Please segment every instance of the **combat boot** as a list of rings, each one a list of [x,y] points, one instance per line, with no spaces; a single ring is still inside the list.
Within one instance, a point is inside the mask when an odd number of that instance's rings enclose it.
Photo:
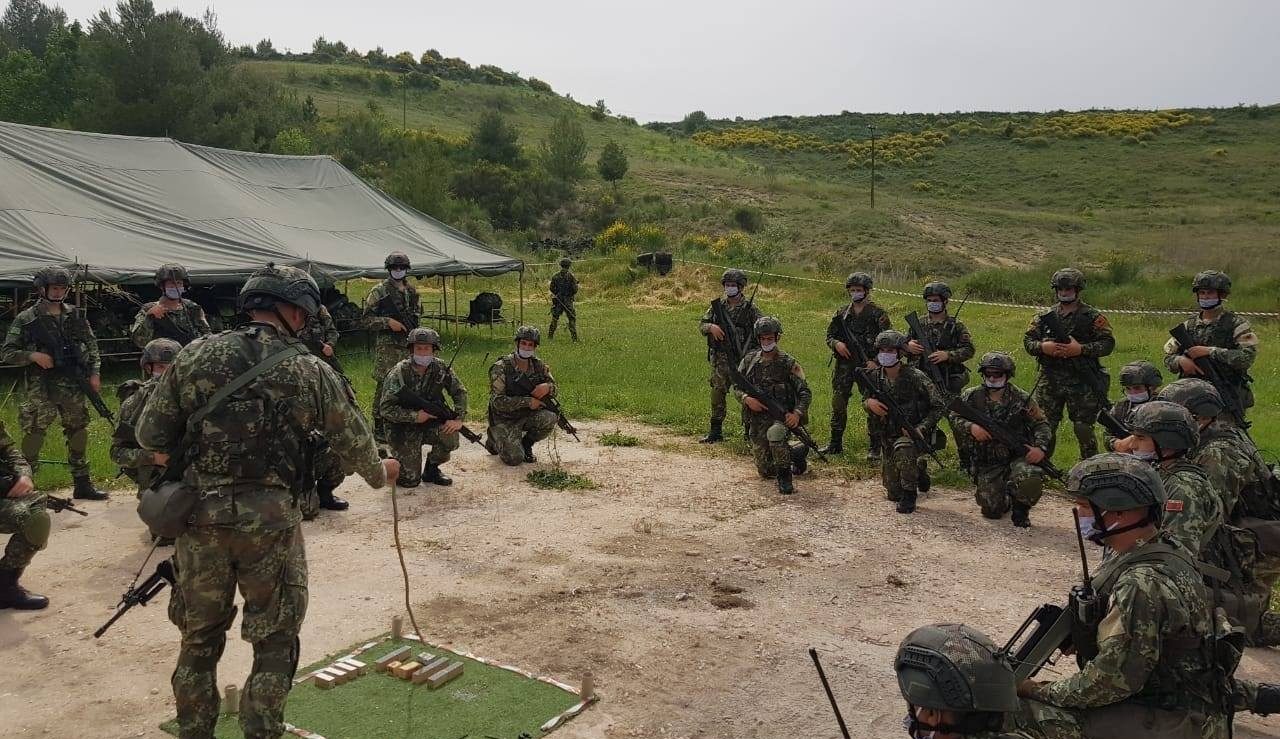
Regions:
[[[779,494],[788,495],[795,493],[793,481],[792,468],[788,465],[778,466],[776,473],[776,477]]]
[[[917,461],[918,483],[918,490],[923,493],[929,492],[931,486],[931,479],[928,468],[927,459],[920,457]]]
[[[1022,528],[1029,528],[1031,525],[1029,518],[1030,507],[1015,500],[1012,504],[1011,520],[1014,526]]]
[[[41,610],[47,607],[49,602],[47,597],[29,592],[18,583],[23,570],[0,570],[0,610],[6,609],[27,610]]]
[[[423,469],[422,477],[422,481],[426,483],[430,483],[441,486],[448,486],[452,484],[452,479],[441,472],[439,465],[433,464],[428,462]],[[526,452],[527,457],[532,452]]]
[[[334,495],[334,487],[326,484],[317,484],[316,488],[320,507],[326,510],[339,511],[343,511],[349,509],[349,503],[345,500]]]
[[[100,501],[107,500],[109,496],[106,492],[96,489],[87,475],[74,477],[73,499]]]
[[[903,491],[896,503],[896,512],[903,514],[912,514],[916,510],[917,490],[908,489]]]
[[[790,450],[791,468],[794,475],[803,475],[807,470],[809,448],[803,444],[791,445]]]
[[[534,442],[527,437],[522,437],[521,445],[523,450],[525,463],[535,463],[537,459],[533,452],[533,448]]]
[[[1265,716],[1275,713],[1280,713],[1280,684],[1259,683],[1257,687],[1257,697],[1256,702],[1251,711],[1256,714]]]
[[[828,444],[820,450],[823,454],[838,455],[843,453],[843,431],[838,431],[833,429],[831,433],[831,438]]]
[[[723,433],[723,420],[713,420],[710,424],[709,433],[698,441],[702,444],[710,444],[719,442],[724,440]]]

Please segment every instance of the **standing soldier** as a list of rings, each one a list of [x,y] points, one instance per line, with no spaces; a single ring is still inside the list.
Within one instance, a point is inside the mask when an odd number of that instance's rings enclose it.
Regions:
[[[926,321],[917,324],[927,336],[918,335],[915,326],[909,327],[907,351],[914,357],[913,364],[930,378],[946,397],[956,397],[969,383],[969,373],[964,363],[974,357],[976,351],[967,327],[955,317],[949,316],[948,307],[952,291],[945,282],[932,282],[925,285],[923,292],[926,310]],[[970,469],[970,453],[967,435],[957,435],[952,425],[952,435],[955,440],[961,469]],[[925,343],[934,349],[925,357]],[[919,463],[924,464],[926,460],[922,458]],[[952,419],[947,415],[949,425]]]
[[[314,476],[315,486],[313,490],[306,493],[301,503],[304,520],[312,520],[319,516],[319,510],[343,511],[349,508],[348,501],[335,495],[335,491],[345,478],[340,460],[333,451],[326,449],[317,452]],[[343,380],[350,383],[336,355],[336,346],[340,333],[327,307],[321,302],[315,315],[308,316],[304,327],[298,334],[298,338],[303,341],[311,352],[339,373]]]
[[[199,304],[183,297],[190,285],[186,269],[182,265],[173,263],[160,266],[155,273],[154,282],[161,291],[161,296],[157,301],[144,304],[137,314],[130,330],[131,339],[140,348],[144,348],[154,338],[164,338],[173,340],[184,346],[196,338],[209,335],[211,331],[204,312]]]
[[[904,416],[897,422],[911,425],[911,429],[901,426],[894,428],[890,416],[890,407],[886,401],[872,396],[865,397],[863,403],[868,413],[878,419],[882,457],[882,480],[888,500],[895,502],[898,513],[909,514],[915,511],[918,493],[928,490],[927,476],[922,478],[918,461],[920,452],[912,438],[912,432],[928,440],[945,411],[946,403],[937,387],[919,370],[904,364],[908,339],[898,331],[885,330],[876,337],[873,345],[878,370],[853,369],[866,373],[875,384],[891,397]]]
[[[283,710],[300,654],[299,633],[308,602],[307,568],[298,502],[309,473],[307,448],[323,440],[339,455],[346,470],[357,472],[372,487],[379,488],[400,472],[396,460],[379,461],[373,440],[347,383],[293,338],[319,306],[319,291],[313,279],[301,269],[269,266],[252,273],[240,292],[240,307],[251,317],[248,326],[192,342],[159,381],[138,418],[137,432],[142,448],[170,453],[189,495],[199,495],[186,530],[178,537],[175,558],[177,577],[168,613],[181,632],[180,654],[172,678],[180,737],[212,737],[220,710],[216,671],[235,612],[233,597],[238,588],[244,600],[242,637],[253,645],[254,662],[241,694],[240,726],[245,737],[279,737],[284,731]],[[204,418],[188,431],[188,419],[195,414]]]
[[[571,260],[567,258],[562,258],[559,263],[561,270],[550,279],[550,290],[552,302],[551,315],[551,321],[548,333],[549,340],[554,338],[558,322],[562,313],[566,315],[569,329],[573,342],[579,341],[576,326],[576,312],[574,304],[575,297],[578,290],[578,282],[574,274],[570,271]]]
[[[843,438],[846,427],[848,403],[855,381],[852,373],[860,368],[875,369],[875,340],[880,333],[890,328],[890,319],[885,311],[869,299],[874,279],[865,272],[856,272],[849,275],[845,283],[851,302],[836,311],[829,324],[826,335],[826,344],[834,353],[835,363],[832,378],[832,398],[831,437],[827,446],[821,450],[826,454],[841,454],[843,450]],[[868,461],[879,461],[883,442],[876,419],[870,413],[867,418],[868,444]]]
[[[36,553],[46,547],[51,525],[44,494],[35,490],[31,469],[0,423],[0,475],[13,481],[0,500],[0,533],[12,535],[0,558],[0,609],[39,610],[47,607],[49,598],[28,591],[19,584],[22,574]]]
[[[786,411],[785,421],[779,422],[769,415],[762,400],[748,395],[740,388],[734,386],[734,395],[743,404],[748,433],[757,469],[762,478],[776,477],[779,493],[786,494],[794,493],[792,448],[788,443],[789,430],[802,426],[805,422],[812,395],[801,366],[793,357],[777,348],[783,327],[777,318],[766,316],[755,321],[752,331],[759,348],[746,353],[738,369],[745,378],[776,402]]]
[[[170,456],[163,451],[151,451],[143,449],[138,442],[136,434],[137,421],[159,378],[175,360],[182,347],[176,340],[164,338],[150,340],[143,349],[139,362],[143,379],[128,381],[119,387],[117,394],[121,401],[117,424],[112,439],[109,456],[119,467],[121,472],[137,485],[139,492],[151,485],[158,468],[166,466]]]
[[[298,338],[304,342],[310,351],[341,374],[343,371],[336,357],[336,345],[341,336],[329,309],[322,303],[314,316],[309,316],[303,330],[299,332]]]
[[[1050,285],[1055,291],[1057,305],[1033,319],[1024,337],[1024,349],[1040,363],[1043,380],[1036,392],[1036,401],[1045,412],[1054,435],[1047,454],[1052,457],[1065,405],[1078,443],[1081,460],[1097,454],[1097,441],[1094,428],[1099,411],[1108,406],[1106,397],[1108,381],[1100,360],[1114,351],[1115,340],[1106,316],[1078,299],[1085,286],[1085,277],[1078,269],[1066,268],[1054,273]]]
[[[420,481],[442,486],[452,485],[452,480],[441,472],[440,467],[459,446],[459,432],[463,426],[468,404],[467,391],[451,367],[439,359],[440,338],[437,331],[427,328],[418,328],[410,331],[406,341],[410,356],[398,363],[389,373],[384,382],[384,393],[381,398],[380,410],[388,425],[389,444],[393,456],[402,464],[398,484],[405,489],[417,487]],[[402,404],[398,397],[401,392],[408,392],[425,401],[445,406],[444,393],[448,393],[458,417],[452,420],[436,418],[426,411]],[[425,444],[431,447],[423,467],[422,449]]]
[[[1011,523],[1020,528],[1030,527],[1029,512],[1042,496],[1044,471],[1039,465],[1045,460],[1052,433],[1044,414],[1030,394],[1011,383],[1016,370],[1013,358],[1005,352],[988,352],[980,359],[979,366],[982,384],[964,391],[961,399],[966,405],[984,412],[1025,443],[1021,448],[1011,449],[994,439],[989,429],[952,414],[953,427],[971,437],[976,498],[983,516],[990,519],[999,519],[1012,507]]]
[[[1119,382],[1124,393],[1124,397],[1116,402],[1110,409],[1111,415],[1123,425],[1127,425],[1132,413],[1143,404],[1155,398],[1164,379],[1156,366],[1144,360],[1138,360],[1124,365],[1119,374]],[[1104,443],[1108,451],[1125,452],[1129,451],[1124,442],[1124,437],[1118,437],[1109,430],[1104,429]]]
[[[535,356],[540,342],[540,332],[533,326],[520,326],[515,335],[515,352],[498,359],[490,368],[489,424],[485,441],[488,452],[499,456],[506,465],[536,462],[533,445],[550,435],[556,426],[559,415],[548,408],[545,401],[555,399],[557,388],[548,366]]]
[[[0,360],[7,364],[26,365],[23,402],[19,406],[18,420],[24,434],[21,443],[22,453],[31,469],[36,468],[47,428],[59,416],[66,439],[69,465],[74,479],[74,499],[105,500],[109,496],[92,485],[87,457],[89,415],[86,406],[86,390],[80,385],[77,375],[87,383],[87,389],[96,396],[100,391],[100,359],[95,337],[87,320],[65,304],[71,281],[70,273],[61,267],[45,267],[36,272],[33,282],[38,298],[36,304],[19,313],[10,326],[0,354]]]
[[[745,354],[758,346],[754,333],[754,325],[761,315],[753,300],[746,299],[743,294],[747,281],[746,273],[737,269],[727,269],[722,276],[723,297],[715,299],[700,320],[699,330],[707,338],[708,360],[711,365],[710,385],[711,389],[711,415],[709,433],[698,442],[708,444],[723,441],[723,422],[727,412],[726,397],[731,387],[730,367],[739,363]]]
[[[374,287],[366,297],[363,314],[363,326],[375,335],[373,348],[375,393],[372,404],[374,435],[379,443],[386,442],[379,406],[385,378],[390,369],[402,359],[404,335],[419,325],[420,305],[417,289],[408,283],[407,274],[411,266],[408,256],[401,252],[391,252],[384,263],[389,277]]]
[[[1230,292],[1231,280],[1225,273],[1209,269],[1196,275],[1192,286],[1199,308],[1198,314],[1187,319],[1183,325],[1193,341],[1193,346],[1181,347],[1176,339],[1170,339],[1164,347],[1166,366],[1180,377],[1206,379],[1194,360],[1206,357],[1213,363],[1227,388],[1219,388],[1219,392],[1232,392],[1238,398],[1241,417],[1254,403],[1249,370],[1257,356],[1259,339],[1246,319],[1223,307]]]

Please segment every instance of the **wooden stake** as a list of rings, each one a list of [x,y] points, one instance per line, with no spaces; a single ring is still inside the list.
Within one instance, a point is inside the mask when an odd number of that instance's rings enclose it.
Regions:
[[[399,615],[392,616],[391,629],[391,638],[394,640],[398,640],[402,637],[403,631],[403,618]]]
[[[594,682],[592,672],[586,672],[583,676],[579,695],[582,702],[586,702],[591,701],[594,697]]]

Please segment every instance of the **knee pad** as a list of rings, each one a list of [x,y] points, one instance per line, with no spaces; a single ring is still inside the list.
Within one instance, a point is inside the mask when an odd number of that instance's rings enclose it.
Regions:
[[[22,535],[30,544],[40,550],[44,549],[49,539],[51,527],[51,521],[46,509],[41,504],[41,507],[31,509],[22,522],[21,531]]]
[[[788,433],[788,429],[782,423],[775,423],[770,425],[766,432],[766,439],[771,443],[780,443],[786,440]]]

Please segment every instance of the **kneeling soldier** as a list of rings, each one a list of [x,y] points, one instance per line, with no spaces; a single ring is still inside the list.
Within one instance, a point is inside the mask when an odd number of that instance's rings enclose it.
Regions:
[[[35,490],[30,467],[0,423],[0,473],[13,482],[0,498],[0,533],[12,534],[0,560],[0,609],[39,610],[48,607],[48,598],[28,591],[19,584],[23,572],[36,553],[45,548],[49,537],[50,523],[44,494]]]
[[[791,447],[788,442],[789,430],[800,427],[804,422],[812,396],[802,368],[795,359],[777,348],[783,326],[777,318],[766,316],[756,320],[752,330],[760,348],[746,353],[739,367],[741,374],[786,411],[785,422],[779,422],[769,415],[763,400],[746,394],[741,388],[734,387],[735,397],[743,404],[747,419],[747,428],[757,469],[762,478],[776,477],[779,492],[786,495],[794,492],[792,473],[794,460]]]
[[[112,460],[120,467],[120,471],[137,484],[140,496],[142,490],[150,486],[160,468],[168,464],[170,456],[164,452],[144,450],[136,439],[136,424],[147,401],[157,384],[157,380],[174,361],[183,346],[175,340],[160,337],[146,343],[139,361],[144,380],[129,380],[118,388],[117,394],[121,401],[119,414],[109,453]],[[173,544],[173,540],[161,541],[165,546]]]
[[[402,464],[398,485],[407,488],[416,487],[420,481],[443,486],[451,485],[452,480],[441,472],[440,467],[459,446],[459,434],[467,408],[467,391],[451,368],[436,357],[440,344],[439,334],[434,329],[418,328],[409,332],[406,342],[411,356],[395,365],[384,380],[379,411],[389,426],[389,439],[392,455]],[[410,394],[422,400],[444,406],[444,392],[452,399],[458,418],[451,420],[440,419],[425,410],[415,409],[402,402],[402,394]],[[421,466],[423,445],[431,446],[425,465]]]
[[[490,368],[489,425],[485,444],[490,453],[499,455],[506,465],[536,462],[533,445],[550,435],[556,426],[559,415],[546,407],[545,401],[555,398],[557,388],[548,366],[535,356],[540,342],[540,331],[532,326],[521,326],[515,334],[516,351],[497,360]]]
[[[1119,381],[1125,397],[1113,404],[1110,410],[1111,415],[1122,424],[1127,425],[1132,415],[1139,407],[1155,398],[1163,381],[1162,375],[1157,367],[1146,360],[1137,360],[1123,366],[1119,374]],[[1125,438],[1116,436],[1111,430],[1104,429],[1104,444],[1109,451],[1124,453],[1129,452]]]
[[[889,395],[905,417],[895,422],[891,420],[890,406],[885,401],[872,396],[865,397],[863,404],[869,414],[877,418],[882,432],[879,439],[882,463],[882,480],[888,500],[896,502],[898,513],[914,513],[918,492],[927,491],[927,477],[921,479],[920,453],[912,434],[930,441],[934,428],[944,413],[946,404],[940,391],[922,371],[906,365],[908,338],[896,330],[886,330],[878,334],[874,343],[878,370],[854,370],[867,373],[873,383]]]

